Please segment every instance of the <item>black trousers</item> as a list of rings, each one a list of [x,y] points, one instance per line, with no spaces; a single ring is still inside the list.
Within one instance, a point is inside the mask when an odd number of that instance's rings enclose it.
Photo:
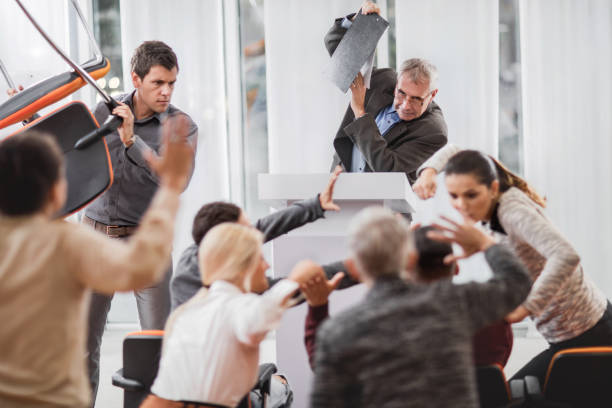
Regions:
[[[527,376],[536,376],[543,387],[549,365],[554,355],[559,351],[571,348],[584,347],[607,346],[612,346],[612,304],[608,301],[606,309],[603,315],[595,326],[574,338],[557,343],[549,343],[549,348],[545,350],[536,356],[515,374],[511,379],[521,379]]]

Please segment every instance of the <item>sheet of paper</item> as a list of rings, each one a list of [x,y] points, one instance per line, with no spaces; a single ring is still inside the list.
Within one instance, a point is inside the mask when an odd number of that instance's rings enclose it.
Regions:
[[[379,39],[390,24],[378,14],[370,14],[366,15],[358,14],[350,27],[340,42],[324,72],[330,79],[342,92],[346,93],[357,74],[370,60],[369,69],[364,70],[368,75],[366,86],[369,86],[369,78],[371,74],[374,53]]]

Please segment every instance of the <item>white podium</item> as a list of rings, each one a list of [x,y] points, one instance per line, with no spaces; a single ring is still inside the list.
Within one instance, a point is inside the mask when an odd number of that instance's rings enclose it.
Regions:
[[[324,218],[308,224],[272,241],[272,254],[271,265],[275,276],[286,276],[300,259],[310,259],[322,264],[329,263],[347,258],[346,236],[348,224],[355,214],[365,207],[375,205],[383,206],[402,213],[413,213],[417,199],[412,190],[404,173],[342,173],[337,180],[334,191],[334,202],[342,208],[339,212],[327,211]],[[306,303],[287,311],[279,328],[276,332],[276,362],[280,372],[286,375],[294,393],[294,408],[304,408],[308,406],[312,374],[308,362],[303,340],[305,319],[307,311]],[[330,174],[262,174],[258,175],[259,199],[276,209],[282,209],[296,201],[313,197],[324,189],[328,182]],[[359,301],[366,290],[362,284],[351,288],[333,292],[330,301],[330,316]]]

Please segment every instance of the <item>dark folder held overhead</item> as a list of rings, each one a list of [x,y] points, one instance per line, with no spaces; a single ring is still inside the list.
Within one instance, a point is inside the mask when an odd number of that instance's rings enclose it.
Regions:
[[[355,19],[335,50],[325,71],[330,80],[345,94],[362,67],[374,52],[378,42],[389,24],[384,18],[377,14],[357,14]]]

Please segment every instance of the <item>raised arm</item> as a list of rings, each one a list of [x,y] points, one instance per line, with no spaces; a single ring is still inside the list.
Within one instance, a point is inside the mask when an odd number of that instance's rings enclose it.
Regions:
[[[355,12],[342,18],[338,18],[335,20],[333,25],[325,36],[324,39],[325,46],[330,56],[332,55],[349,27],[356,14]],[[364,14],[380,14],[380,9],[376,4],[370,1],[365,1],[358,11]]]
[[[333,193],[336,181],[342,170],[341,166],[337,166],[331,176],[325,189],[319,194],[313,198],[294,203],[287,208],[276,212],[260,219],[255,223],[255,227],[264,234],[264,242],[267,242],[289,232],[294,229],[323,217],[326,210],[337,211],[340,209],[333,201]]]
[[[504,245],[496,244],[492,237],[475,227],[473,222],[458,223],[446,218],[448,225],[434,224],[441,232],[430,231],[427,236],[438,241],[460,244],[464,254],[447,256],[444,262],[449,263],[472,255],[483,250],[487,262],[493,273],[493,277],[486,282],[482,283],[473,282],[461,285],[456,285],[452,289],[459,298],[459,303],[465,305],[467,319],[473,332],[488,324],[501,319],[523,302],[529,292],[531,285],[531,280],[526,269],[518,258]]]
[[[436,152],[418,168],[417,173],[418,178],[413,185],[414,192],[422,199],[427,199],[433,197],[435,194],[437,186],[437,174],[441,172],[446,164],[452,156],[462,150],[456,146],[451,144],[447,144]]]
[[[230,306],[234,312],[231,321],[237,340],[247,345],[256,346],[264,339],[267,333],[279,324],[285,310],[291,306],[291,297],[298,289],[300,285],[319,272],[320,266],[311,261],[300,261],[293,269],[288,278],[280,281],[262,295],[248,294],[238,297]]]
[[[498,209],[498,216],[502,226],[513,242],[524,242],[528,244],[546,259],[545,265],[537,278],[529,295],[523,306],[532,314],[537,316],[555,299],[555,295],[563,288],[567,280],[576,270],[580,262],[580,257],[572,246],[555,227],[523,193],[514,188],[503,194],[511,194]]]

